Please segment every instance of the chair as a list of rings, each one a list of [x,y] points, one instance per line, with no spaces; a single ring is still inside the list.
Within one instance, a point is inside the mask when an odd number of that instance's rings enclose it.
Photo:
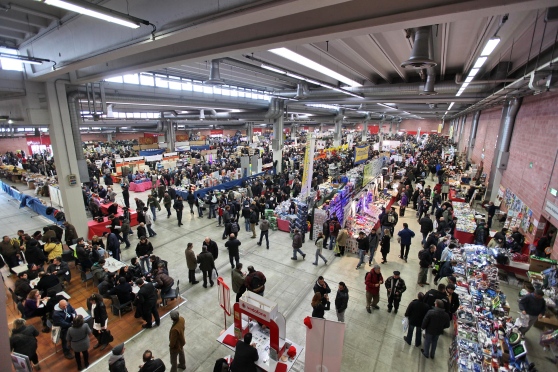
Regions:
[[[121,318],[122,310],[128,307],[129,306],[131,306],[133,312],[134,308],[133,305],[132,300],[122,304],[120,302],[117,295],[112,295],[111,298],[112,302],[111,307],[114,315],[115,311],[117,311],[120,318]]]
[[[166,306],[167,302],[167,300],[176,300],[179,295],[179,279],[177,282],[176,288],[174,289],[171,288],[167,293],[163,294],[161,294],[161,298],[163,302],[163,306]]]
[[[14,309],[15,309],[17,304],[21,302],[21,300],[14,292],[11,288],[8,288],[9,291],[11,295],[13,303]]]
[[[73,262],[75,266],[76,262],[76,257],[74,256],[74,252],[70,249],[66,249],[68,250],[64,250],[61,257],[62,257],[62,261],[69,263]]]
[[[46,322],[46,326],[51,329],[51,340],[53,344],[55,349],[55,353],[57,353],[57,345],[59,338],[52,337],[53,327],[52,321],[49,319],[47,319]],[[55,330],[54,332],[56,332]]]
[[[79,265],[77,266],[81,276],[81,280],[83,284],[84,282],[87,290],[87,282],[89,281],[93,281],[93,274],[90,272],[86,272],[82,269],[81,265]]]
[[[25,315],[25,309],[23,303],[19,302],[18,304],[17,302],[17,308],[18,310],[21,314],[22,319],[27,319],[27,317]]]

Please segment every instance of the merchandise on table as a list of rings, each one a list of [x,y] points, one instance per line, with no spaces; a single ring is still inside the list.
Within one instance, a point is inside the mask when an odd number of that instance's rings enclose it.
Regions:
[[[474,233],[477,226],[475,219],[475,213],[470,207],[468,203],[456,202],[452,202],[454,213],[454,217],[458,217],[457,218],[456,230],[461,232]]]

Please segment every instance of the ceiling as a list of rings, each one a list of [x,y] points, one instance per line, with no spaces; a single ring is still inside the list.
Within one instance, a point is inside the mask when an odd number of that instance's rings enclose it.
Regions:
[[[546,22],[547,7],[557,2],[548,0],[513,0],[455,1],[417,0],[413,2],[395,0],[372,7],[364,0],[217,1],[192,1],[200,6],[198,22],[192,24],[192,13],[179,7],[177,0],[170,0],[158,7],[147,1],[139,0],[127,5],[117,1],[100,1],[102,5],[148,19],[157,25],[156,40],[151,40],[151,30],[143,27],[131,32],[109,23],[70,13],[30,0],[20,0],[10,3],[0,0],[0,44],[19,46],[21,54],[50,59],[57,62],[57,69],[27,67],[26,76],[31,81],[45,81],[66,76],[74,83],[95,81],[129,72],[148,72],[202,81],[209,79],[211,60],[219,60],[220,77],[226,85],[270,92],[272,96],[286,99],[287,111],[310,114],[305,120],[315,122],[332,122],[339,108],[344,110],[344,118],[368,120],[445,119],[500,103],[504,97],[539,93],[529,88],[525,76],[544,65],[547,72],[553,69],[547,62],[558,57],[558,51],[554,52],[558,34],[558,22],[552,19]],[[208,95],[205,100],[179,91],[162,96],[170,100],[168,105],[157,103],[132,105],[113,102],[114,112],[130,110],[176,112],[206,109],[228,110],[233,107],[250,114],[260,114],[260,122],[267,111],[263,103],[229,98],[225,106],[222,97]],[[432,58],[437,65],[431,70],[402,68],[401,63],[409,59],[414,43],[412,31],[425,26],[431,29]],[[286,48],[358,83],[361,87],[350,87],[330,74],[317,71],[270,52],[274,48]],[[472,82],[460,96],[455,95],[489,39],[495,35],[501,40]],[[136,89],[125,84],[120,87],[107,84],[107,95],[161,95],[160,89]],[[265,69],[262,64],[312,80],[301,97],[296,90],[301,79]],[[422,95],[429,72],[435,77],[435,95]],[[333,105],[324,110],[305,105]],[[242,115],[238,114],[226,119],[243,120]],[[105,41],[106,31],[114,36]],[[254,120],[255,115],[247,115],[245,120]],[[195,113],[187,119],[197,119]]]

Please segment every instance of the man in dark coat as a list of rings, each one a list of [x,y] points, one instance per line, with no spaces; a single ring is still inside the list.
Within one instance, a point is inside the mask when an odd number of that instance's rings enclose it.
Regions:
[[[258,351],[254,346],[255,344],[251,345],[252,337],[252,333],[247,333],[244,337],[243,341],[238,341],[236,345],[235,353],[233,361],[230,368],[231,372],[257,372],[258,369],[255,363],[259,358]]]
[[[231,269],[235,269],[235,266],[233,259],[236,263],[237,266],[239,262],[239,247],[242,243],[236,238],[234,233],[231,233],[229,239],[225,244],[228,250],[230,263],[231,265]]]
[[[200,266],[200,268],[203,274],[203,279],[204,283],[202,287],[207,288],[207,282],[209,276],[209,281],[212,288],[214,284],[212,277],[211,277],[214,266],[215,268],[213,255],[209,252],[206,245],[202,246],[202,251],[197,258],[197,262]]]
[[[160,319],[157,308],[157,293],[155,288],[152,283],[146,282],[142,279],[138,279],[136,283],[140,289],[139,290],[136,296],[137,306],[140,307],[142,316],[146,323],[142,325],[142,328],[152,328],[152,315],[155,317],[156,326],[160,326]]]
[[[412,341],[413,333],[416,328],[415,342],[415,346],[417,347],[421,346],[421,329],[424,318],[430,308],[424,301],[424,294],[419,291],[417,299],[413,300],[409,305],[406,310],[405,315],[409,320],[409,324],[408,328],[407,335],[404,339],[407,344],[411,345]]]
[[[427,358],[434,358],[437,345],[438,337],[442,334],[444,329],[449,328],[450,324],[450,318],[444,309],[446,308],[442,300],[436,300],[434,308],[428,311],[428,312],[424,318],[421,329],[425,330],[425,336],[424,349],[421,349],[422,354]]]
[[[392,276],[388,277],[385,282],[385,286],[387,290],[388,300],[388,312],[392,313],[392,307],[394,310],[395,315],[398,311],[399,304],[401,300],[402,293],[406,291],[406,286],[404,280],[400,276],[400,271],[394,271]]]
[[[424,245],[427,239],[428,234],[433,231],[433,223],[431,219],[429,214],[426,214],[421,220],[420,218],[419,224],[421,227],[421,233],[423,237],[422,244]]]
[[[213,257],[213,258],[215,261],[218,257],[219,252],[218,249],[217,243],[209,238],[210,237],[206,237],[202,245],[207,247],[207,251],[211,253]]]

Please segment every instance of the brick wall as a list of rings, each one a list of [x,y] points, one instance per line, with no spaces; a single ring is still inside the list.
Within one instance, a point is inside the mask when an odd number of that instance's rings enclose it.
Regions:
[[[403,120],[400,125],[400,129],[415,131],[420,127],[421,129],[421,133],[434,133],[431,131],[436,131],[437,133],[438,125],[442,122],[438,119],[425,119],[423,120]],[[446,124],[442,133],[443,134],[449,134],[449,125]],[[395,125],[394,128],[395,131]]]
[[[14,137],[12,138],[9,137],[5,138],[0,138],[0,154],[3,154],[9,151],[14,152],[18,150],[24,150],[27,154],[28,150],[27,142],[25,137]]]
[[[469,114],[466,119],[462,134],[462,138],[461,145],[458,149],[459,152],[465,153],[467,150],[468,143],[470,139],[471,135],[471,131],[472,125],[473,114]]]
[[[487,183],[490,172],[498,135],[502,109],[498,108],[481,112],[477,129],[477,133],[475,145],[472,156],[472,162],[479,165],[482,160],[483,162],[483,173],[487,174]]]

